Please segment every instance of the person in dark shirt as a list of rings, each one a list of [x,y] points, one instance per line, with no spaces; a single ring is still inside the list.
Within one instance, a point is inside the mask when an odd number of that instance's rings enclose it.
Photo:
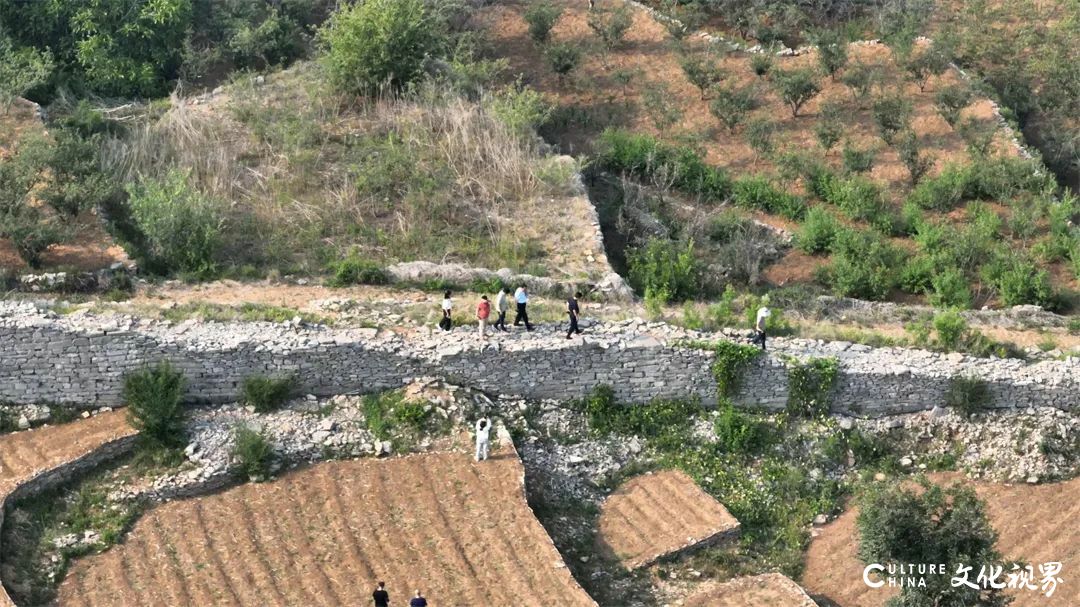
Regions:
[[[378,584],[378,588],[373,592],[374,607],[389,607],[389,597],[388,593],[385,589],[385,582],[380,581]]]
[[[571,339],[574,333],[581,334],[582,332],[578,325],[578,315],[580,311],[578,300],[581,296],[580,292],[575,294],[567,300],[567,312],[569,316],[569,327],[567,337],[567,339]]]
[[[420,590],[417,590],[415,597],[411,599],[410,603],[410,607],[427,607],[428,604],[426,600],[422,595]]]

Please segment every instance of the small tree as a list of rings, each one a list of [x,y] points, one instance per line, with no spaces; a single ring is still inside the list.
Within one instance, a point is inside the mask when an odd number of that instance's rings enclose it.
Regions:
[[[563,7],[557,7],[547,2],[541,2],[532,5],[526,10],[523,16],[528,25],[528,30],[531,37],[535,42],[542,44],[547,43],[550,38],[550,33],[563,11]]]
[[[818,62],[823,71],[835,81],[837,72],[843,68],[848,63],[848,44],[839,31],[833,30],[827,30],[818,35],[816,42]]]
[[[904,67],[911,77],[919,86],[920,92],[924,92],[930,76],[941,76],[949,67],[951,60],[949,53],[935,43],[919,52],[911,52],[904,62]]]
[[[233,446],[231,454],[238,473],[242,476],[255,481],[261,481],[269,475],[274,453],[272,446],[263,432],[254,430],[245,425],[239,424],[233,430]]]
[[[973,94],[969,86],[965,84],[953,84],[940,89],[935,96],[935,104],[939,112],[945,121],[951,126],[955,127],[959,119],[961,111],[971,103]]]
[[[6,114],[13,100],[47,81],[53,70],[52,55],[48,52],[42,52],[30,47],[16,48],[0,26],[0,108]]]
[[[770,54],[762,53],[757,53],[752,55],[750,62],[751,68],[755,75],[760,78],[765,76],[769,73],[773,66],[773,59]]]
[[[887,144],[892,145],[896,135],[909,129],[911,120],[912,106],[910,102],[896,93],[880,97],[874,101],[872,108],[872,115],[882,138]]]
[[[995,126],[990,122],[972,117],[961,122],[958,131],[966,143],[968,152],[973,156],[980,157],[986,157],[991,149],[996,131]]]
[[[545,54],[551,68],[556,73],[559,80],[563,82],[566,76],[576,69],[580,62],[581,56],[581,51],[577,46],[567,43],[557,43],[549,46]]]
[[[370,94],[387,84],[397,89],[420,78],[427,57],[441,51],[444,41],[444,31],[442,24],[424,0],[368,0],[345,5],[333,14],[320,30],[319,35],[325,50],[322,60],[330,81],[335,87],[344,92]]]
[[[850,142],[843,147],[842,154],[844,169],[849,173],[856,174],[860,174],[868,172],[873,168],[876,156],[876,152],[873,148],[862,149],[854,147]]]
[[[749,87],[738,89],[732,86],[724,86],[716,88],[714,98],[710,104],[710,112],[727,127],[728,131],[733,133],[744,120],[748,113],[753,110],[756,104],[756,91]]]
[[[859,533],[859,557],[866,564],[876,563],[886,566],[911,563],[938,563],[947,566],[946,573],[923,575],[924,584],[903,585],[897,597],[889,600],[890,607],[932,606],[937,607],[1004,607],[1009,602],[1002,589],[951,585],[951,576],[962,565],[1006,568],[1001,556],[994,547],[998,537],[991,525],[982,502],[971,488],[957,485],[946,488],[922,480],[922,491],[909,489],[898,483],[877,483],[871,486],[860,500],[860,510],[857,522]]]
[[[912,131],[907,131],[899,142],[898,151],[900,158],[908,170],[911,186],[916,186],[919,182],[933,166],[934,160],[932,156],[922,153],[917,135]]]
[[[728,74],[719,64],[716,58],[707,54],[685,55],[681,60],[680,64],[688,80],[700,90],[701,98],[705,99],[708,92],[726,79]]]
[[[827,102],[821,105],[820,117],[815,127],[815,135],[826,156],[829,152],[842,138],[844,131],[844,123],[842,109],[838,104]]]
[[[693,297],[699,289],[700,271],[693,252],[693,241],[686,242],[685,247],[664,238],[653,238],[642,248],[631,250],[628,254],[629,275],[631,283],[640,292],[664,302],[680,301]]]
[[[873,88],[880,80],[881,73],[878,67],[865,64],[861,62],[855,62],[847,67],[840,79],[842,83],[850,89],[852,94],[853,100],[861,106],[869,95]]]
[[[153,367],[148,367],[128,375],[124,379],[123,397],[127,406],[128,418],[133,427],[140,432],[140,439],[151,448],[175,448],[183,445],[185,441],[184,423],[186,418],[186,412],[181,401],[185,390],[185,381],[182,373],[174,368],[167,362],[162,362]]]
[[[588,16],[588,25],[601,40],[605,48],[610,51],[621,45],[626,34],[633,24],[633,16],[628,5],[622,4],[617,8],[611,11],[591,11]]]
[[[781,99],[790,106],[793,117],[797,117],[799,111],[807,102],[818,94],[820,90],[813,70],[808,68],[785,71],[775,71],[774,76],[774,82]]]
[[[148,179],[128,187],[132,219],[145,237],[141,254],[152,272],[164,273],[178,271],[201,275],[211,275],[216,267],[216,258],[221,242],[222,217],[219,203],[191,187],[184,173],[174,170],[161,180]]]
[[[747,142],[750,146],[757,153],[759,157],[771,154],[774,148],[774,143],[773,139],[776,128],[775,122],[765,118],[756,118],[748,123],[745,129],[745,135]]]
[[[665,132],[682,120],[683,112],[679,105],[670,103],[671,98],[669,89],[664,82],[650,82],[645,86],[642,96],[642,102],[647,113],[658,131]]]

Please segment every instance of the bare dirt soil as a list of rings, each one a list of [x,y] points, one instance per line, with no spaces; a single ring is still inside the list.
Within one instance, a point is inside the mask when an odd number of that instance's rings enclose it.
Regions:
[[[611,552],[630,570],[652,563],[664,556],[712,539],[718,535],[737,532],[739,523],[722,504],[704,492],[690,477],[679,471],[669,470],[637,476],[624,483],[606,499],[601,508],[597,541],[601,550]]]
[[[394,605],[404,604],[415,588],[421,588],[432,605],[596,605],[576,583],[523,497],[523,467],[513,451],[504,448],[479,465],[462,453],[436,453],[381,460],[366,459],[322,464],[290,474],[272,483],[243,485],[220,494],[166,504],[145,514],[119,546],[76,563],[60,588],[60,604],[78,607],[96,605],[367,605],[377,580],[386,581]]]
[[[113,411],[96,415],[88,419],[52,426],[45,426],[27,431],[17,432],[0,436],[0,495],[6,495],[19,484],[39,473],[86,454],[111,441],[133,434],[134,430],[128,425],[124,411]]]
[[[736,578],[707,591],[691,596],[682,604],[686,607],[815,607],[815,604],[798,585],[784,575],[777,573],[769,573],[760,575]]]
[[[991,524],[999,534],[998,549],[1007,558],[1021,559],[1031,564],[1038,579],[1040,563],[1056,561],[1063,563],[1062,577],[1064,581],[1049,598],[1038,591],[1026,590],[1016,592],[1013,607],[1074,607],[1080,604],[1080,584],[1071,583],[1080,567],[1080,527],[1075,522],[1080,519],[1080,478],[1065,482],[1035,486],[980,483],[974,483],[975,490],[986,503]],[[897,590],[868,588],[862,581],[863,564],[858,558],[857,508],[853,507],[831,523],[821,528],[821,534],[811,542],[802,584],[813,595],[822,596],[842,607],[881,607]],[[934,482],[951,482],[960,478],[954,474],[932,476]]]

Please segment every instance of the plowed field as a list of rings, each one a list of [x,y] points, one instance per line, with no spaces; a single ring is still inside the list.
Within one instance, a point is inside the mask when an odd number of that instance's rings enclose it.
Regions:
[[[787,577],[777,573],[771,573],[756,576],[736,578],[709,591],[692,596],[684,602],[685,607],[815,607],[815,604],[800,587]]]
[[[128,605],[368,605],[376,581],[385,579],[394,606],[405,604],[413,588],[422,588],[431,605],[595,605],[572,577],[555,548],[524,500],[521,461],[504,449],[493,459],[477,465],[465,454],[429,454],[383,460],[360,460],[329,463],[293,473],[273,483],[244,485],[216,495],[166,504],[144,515],[120,546],[77,562],[60,588],[60,604],[73,606]]]
[[[631,569],[650,564],[663,556],[711,539],[718,535],[737,531],[739,523],[720,503],[700,489],[694,481],[683,473],[669,470],[635,477],[620,486],[601,506],[598,539],[604,549],[609,549],[626,567]]]
[[[1026,590],[1016,594],[1013,607],[1075,607],[1080,604],[1080,583],[1075,582],[1080,566],[1080,527],[1076,523],[1080,518],[1080,478],[1066,482],[1035,486],[976,483],[975,488],[980,497],[986,501],[991,524],[999,534],[998,548],[1006,558],[1022,559],[1031,563],[1038,578],[1040,562],[1059,561],[1063,563],[1062,577],[1066,582],[1058,585],[1052,596],[1048,598],[1037,591]],[[802,584],[813,594],[821,595],[843,607],[881,607],[895,591],[868,588],[862,581],[863,564],[858,558],[857,508],[853,508],[822,529],[822,533],[811,543]]]
[[[124,411],[114,411],[66,424],[45,427],[0,436],[0,496],[5,495],[21,482],[33,477],[36,473],[50,469],[75,458],[82,456],[107,443],[134,433],[126,421]]]

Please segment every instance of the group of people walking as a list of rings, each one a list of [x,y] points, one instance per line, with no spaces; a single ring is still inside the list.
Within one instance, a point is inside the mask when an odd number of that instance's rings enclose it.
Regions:
[[[390,603],[389,595],[385,587],[385,582],[380,581],[372,595],[374,604],[374,607],[389,607]],[[409,607],[427,607],[428,603],[418,588],[414,596],[409,602]]]
[[[506,287],[500,289],[493,306],[487,295],[482,295],[476,307],[475,316],[478,322],[479,335],[481,339],[487,339],[487,330],[492,314],[497,313],[497,320],[490,326],[498,331],[509,332],[506,322],[506,316],[510,308],[511,296],[516,307],[516,311],[513,323],[515,327],[523,325],[527,331],[534,331],[534,326],[529,319],[528,312],[529,294],[525,285],[520,285],[512,295],[510,289]],[[566,300],[566,312],[570,320],[566,339],[571,339],[573,335],[582,333],[578,322],[581,306],[579,302],[582,293],[576,292]],[[443,331],[451,331],[453,324],[453,304],[450,291],[445,291],[441,306],[442,314],[439,326]]]

